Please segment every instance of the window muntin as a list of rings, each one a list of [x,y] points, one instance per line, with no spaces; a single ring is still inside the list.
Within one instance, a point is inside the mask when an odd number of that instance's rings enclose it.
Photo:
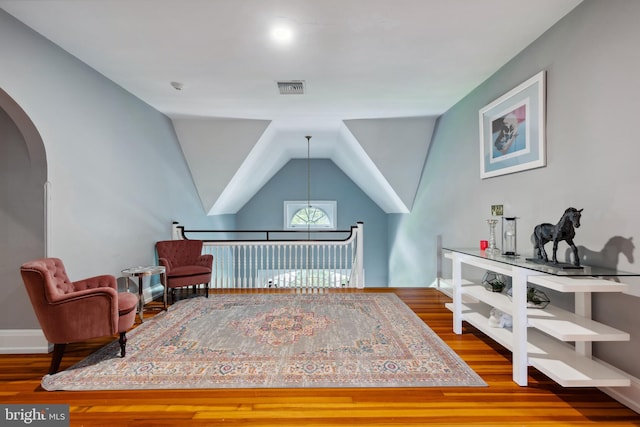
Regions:
[[[284,201],[284,229],[312,229],[336,230],[336,217],[337,203],[334,201]]]

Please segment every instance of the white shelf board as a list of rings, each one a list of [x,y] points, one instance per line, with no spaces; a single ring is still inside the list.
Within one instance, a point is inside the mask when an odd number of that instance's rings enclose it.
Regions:
[[[463,260],[463,264],[471,265],[479,268],[493,271],[500,274],[512,276],[512,269],[510,265],[504,263],[500,263],[489,259],[483,258],[462,254],[460,254]],[[453,252],[447,251],[443,253],[445,258],[453,260]]]
[[[602,279],[587,277],[570,277],[545,275],[529,276],[528,282],[561,292],[626,292],[630,287],[626,284]]]
[[[547,334],[563,341],[630,341],[630,335],[625,332],[584,317],[575,314],[552,305],[548,305],[545,309],[527,309],[528,325],[546,333]]]
[[[463,304],[462,309],[462,316],[463,320],[468,322],[493,340],[501,345],[510,351],[513,349],[513,334],[511,330],[503,328],[490,327],[489,323],[488,314],[489,307],[481,303],[476,304]],[[449,310],[453,311],[453,303],[444,304]]]
[[[487,259],[470,256],[465,256],[463,263],[483,269],[488,270],[501,274],[510,276],[513,274],[511,265]]]
[[[506,295],[501,293],[488,291],[482,285],[473,285],[463,287],[463,294],[466,294],[474,298],[500,310],[501,311],[510,315],[512,314],[512,302]]]
[[[449,287],[453,288],[453,279],[449,278],[443,278],[445,279],[440,279],[440,281],[445,283]],[[475,283],[465,279],[462,279],[461,282],[463,286],[469,285],[473,285]]]
[[[528,352],[529,365],[534,367],[564,387],[623,387],[630,386],[630,378],[593,360],[576,353],[572,347],[547,336],[533,329],[529,329],[528,334],[529,347]]]
[[[453,279],[442,279],[441,277],[440,281],[441,285],[439,289],[443,292],[450,297],[453,297]],[[477,299],[463,293],[462,300],[463,303],[477,303],[478,301]],[[473,282],[463,279],[461,284],[464,286],[473,284]]]

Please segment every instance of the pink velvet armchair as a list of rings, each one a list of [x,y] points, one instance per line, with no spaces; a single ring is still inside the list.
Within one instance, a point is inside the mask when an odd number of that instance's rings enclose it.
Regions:
[[[195,293],[195,285],[205,284],[206,296],[208,299],[208,294],[209,284],[211,280],[213,257],[211,254],[202,254],[203,242],[200,240],[169,240],[165,241],[157,241],[156,246],[159,264],[166,268],[166,279],[167,283],[164,290],[164,306],[167,307],[167,291],[171,288],[172,303],[175,302],[175,289],[192,285]]]
[[[132,327],[135,319],[138,296],[132,293],[118,292],[116,278],[110,275],[102,275],[73,282],[69,280],[62,261],[57,258],[45,258],[28,262],[22,265],[20,270],[28,294],[41,327],[46,338],[54,347],[49,373],[53,374],[58,371],[67,343],[78,342],[119,333],[120,354],[123,358],[126,353],[126,331]]]

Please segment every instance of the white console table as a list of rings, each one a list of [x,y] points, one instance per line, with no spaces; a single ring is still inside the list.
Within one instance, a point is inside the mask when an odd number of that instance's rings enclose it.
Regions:
[[[629,334],[598,322],[591,319],[591,292],[623,292],[628,285],[597,277],[640,276],[636,274],[586,266],[582,269],[563,269],[527,261],[524,257],[489,255],[485,251],[443,248],[444,257],[452,260],[451,281],[453,302],[446,305],[453,313],[453,329],[456,334],[462,334],[462,322],[466,321],[512,352],[514,382],[522,386],[527,386],[528,366],[534,367],[561,385],[567,387],[582,387],[587,386],[602,387],[629,386],[631,379],[591,358],[591,341],[629,341]],[[561,292],[575,293],[575,313],[550,305],[543,309],[527,308],[527,283]],[[471,266],[512,277],[512,296],[486,290],[480,283],[476,284],[463,278],[463,265]],[[494,307],[512,316],[512,329],[489,327],[489,311]],[[567,343],[574,342],[575,347]]]

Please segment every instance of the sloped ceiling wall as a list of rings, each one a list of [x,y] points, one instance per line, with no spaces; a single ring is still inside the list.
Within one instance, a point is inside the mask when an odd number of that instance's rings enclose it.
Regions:
[[[235,214],[272,177],[291,159],[306,157],[305,129],[276,121],[240,119],[183,118],[172,120],[204,208],[210,215]],[[437,117],[412,117],[337,121],[312,130],[314,134],[310,156],[314,158],[329,158],[387,213],[408,213],[412,208]]]
[[[385,178],[407,208],[411,210],[419,183],[423,166],[425,161],[437,117],[413,117],[408,118],[352,120],[345,121],[345,124],[363,148],[376,167]]]
[[[209,212],[249,154],[269,124],[269,121],[240,119],[199,119],[172,119],[178,138],[204,208],[205,212]]]

